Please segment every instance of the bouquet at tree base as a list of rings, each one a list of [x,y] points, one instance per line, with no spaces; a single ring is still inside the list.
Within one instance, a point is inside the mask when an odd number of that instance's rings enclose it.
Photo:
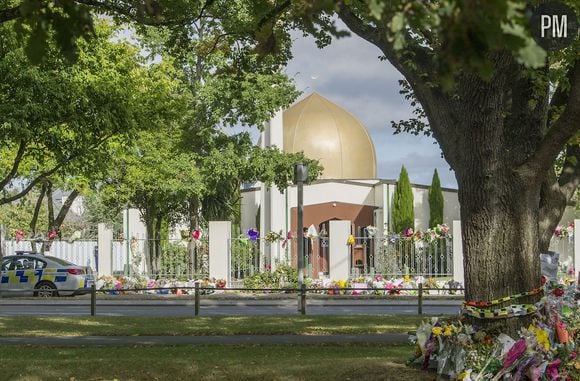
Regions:
[[[543,307],[534,312],[534,323],[520,330],[519,337],[515,340],[503,333],[487,331],[476,326],[465,324],[463,318],[447,321],[441,321],[435,318],[421,324],[410,340],[416,344],[416,354],[408,363],[420,363],[424,369],[430,368],[437,369],[437,373],[453,379],[468,381],[479,380],[566,380],[580,380],[580,292],[575,284],[552,284],[548,281],[543,288],[544,296],[540,303]],[[481,308],[485,307],[486,302],[479,302]]]

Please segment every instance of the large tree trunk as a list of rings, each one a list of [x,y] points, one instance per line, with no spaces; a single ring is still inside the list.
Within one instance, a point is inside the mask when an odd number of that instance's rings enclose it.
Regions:
[[[539,235],[539,216],[542,176],[524,166],[538,140],[541,127],[542,104],[533,109],[521,104],[530,85],[509,57],[498,55],[496,62],[498,72],[488,83],[474,76],[463,76],[457,86],[460,100],[468,98],[469,102],[459,102],[456,108],[447,111],[463,125],[454,150],[460,153],[462,159],[454,161],[461,215],[467,301],[490,301],[530,291],[540,286]],[[529,323],[528,316],[507,319],[503,324],[505,333],[516,335],[519,328]],[[540,298],[536,296],[513,300],[493,307],[500,308],[511,304],[532,303]],[[486,326],[498,320],[472,318],[473,323]],[[528,135],[514,137],[522,129],[527,129]]]
[[[540,186],[537,182],[507,168],[499,168],[491,174],[495,179],[493,188],[489,186],[489,177],[475,175],[471,172],[465,176],[458,175],[464,255],[464,267],[466,278],[466,301],[489,301],[533,290],[540,286],[540,271],[538,239],[538,206]],[[507,319],[505,330],[508,334],[515,335],[518,328],[529,323],[529,317]],[[506,302],[493,308],[500,308],[510,304],[533,303],[540,299],[539,295]],[[479,325],[488,325],[494,322],[477,318],[470,321]],[[478,159],[487,162],[483,156]]]
[[[537,78],[548,78],[549,66],[534,70],[521,66],[507,50],[488,55],[494,70],[492,77],[485,81],[477,75],[458,70],[454,75],[454,87],[444,91],[438,69],[438,56],[441,52],[436,35],[432,46],[426,41],[408,45],[401,50],[395,50],[383,23],[375,24],[362,17],[358,8],[342,4],[339,8],[339,16],[352,31],[379,48],[385,57],[408,81],[428,120],[430,129],[440,146],[447,161],[455,171],[458,184],[461,209],[466,295],[467,301],[487,301],[533,290],[540,285],[539,249],[545,250],[554,226],[561,217],[566,200],[576,191],[580,180],[580,153],[575,154],[574,164],[565,168],[557,182],[546,175],[563,147],[580,128],[580,60],[574,61],[569,68],[566,81],[561,80],[551,100],[547,84]],[[530,317],[502,320],[505,329],[511,334],[527,323]],[[537,295],[526,299],[520,299],[515,303],[528,303],[538,299]],[[487,319],[478,319],[478,323],[488,324]],[[557,200],[558,192],[565,196]]]

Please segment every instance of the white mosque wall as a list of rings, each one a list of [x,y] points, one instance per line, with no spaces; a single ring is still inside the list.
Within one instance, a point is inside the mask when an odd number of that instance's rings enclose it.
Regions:
[[[430,216],[429,195],[428,188],[413,187],[415,220],[415,229],[424,230],[430,228],[429,223]],[[443,222],[452,228],[452,220],[460,220],[460,213],[457,192],[443,191],[444,205]]]
[[[336,201],[337,202],[375,206],[375,225],[382,231],[386,223],[390,228],[392,215],[392,200],[396,187],[395,183],[379,183],[373,186],[370,182],[358,183],[351,181],[341,181],[331,182],[327,181],[304,186],[304,205],[314,205]],[[290,225],[290,215],[289,211],[297,205],[297,186],[290,186],[287,190],[288,196],[280,192],[274,187],[263,194],[259,188],[254,190],[243,190],[242,195],[241,206],[242,212],[241,225],[242,231],[255,227],[263,232],[276,231],[286,232]],[[412,189],[414,198],[415,228],[422,230],[429,228],[429,216],[428,187],[412,185]],[[457,192],[449,190],[444,190],[444,223],[451,227],[453,220],[460,220],[460,213]],[[264,205],[260,210],[260,226],[256,226],[256,216],[260,205]]]
[[[450,228],[451,234],[453,234],[453,220],[461,220],[460,213],[460,207],[458,199],[458,193],[456,192],[443,190],[444,206],[443,220]]]
[[[425,230],[429,228],[430,211],[428,195],[428,187],[422,186],[412,185],[412,190],[414,201],[415,229],[421,230]],[[443,222],[451,228],[453,220],[460,220],[460,212],[457,192],[448,190],[443,190],[444,206],[444,211]],[[382,192],[383,196],[383,218],[386,224],[388,224],[389,230],[392,225],[392,201],[396,188],[396,184],[388,183],[375,187],[381,190],[375,193],[375,198],[378,203],[378,193]]]
[[[374,204],[377,208],[374,213],[374,224],[378,229],[381,235],[383,231],[388,225],[388,220],[389,216],[388,211],[388,190],[389,184],[383,183],[378,183],[374,188],[374,198],[375,202]]]
[[[304,187],[304,205],[313,205],[335,201],[339,202],[363,205],[374,205],[375,201],[375,194],[372,186],[368,185],[346,183],[338,182],[326,182],[311,184]],[[289,204],[289,208],[296,207],[297,201],[297,190],[296,186],[288,187]]]
[[[283,148],[283,115],[282,110],[278,110],[266,125],[262,133],[261,144],[262,148],[275,146],[282,150]]]
[[[289,230],[289,221],[286,221],[287,212],[286,211],[285,192],[280,192],[277,187],[272,187],[269,192],[271,213],[272,217],[270,224],[269,229],[263,231],[266,232],[271,231],[278,232],[282,232],[283,234]]]
[[[256,216],[259,208],[260,202],[260,189],[245,190],[241,192],[241,226],[242,232],[244,232],[251,228],[256,227]]]
[[[429,228],[430,211],[428,197],[428,189],[420,188],[413,187],[412,190],[414,199],[414,203],[415,229],[424,231]]]

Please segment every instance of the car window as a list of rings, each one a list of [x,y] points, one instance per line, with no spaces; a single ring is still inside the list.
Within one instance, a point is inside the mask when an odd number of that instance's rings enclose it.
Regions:
[[[47,264],[47,263],[41,260],[36,259],[35,261],[34,259],[34,269],[42,269],[46,268]]]
[[[35,259],[29,258],[23,257],[25,258],[18,258],[16,261],[16,270],[21,270],[34,269],[35,263]]]
[[[5,271],[12,270],[10,265],[14,262],[10,259],[7,260],[3,261],[0,269],[2,270],[0,271]]]

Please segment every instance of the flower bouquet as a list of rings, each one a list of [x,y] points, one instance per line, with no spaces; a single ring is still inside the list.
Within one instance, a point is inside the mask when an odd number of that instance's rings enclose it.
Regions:
[[[271,231],[267,233],[264,238],[269,243],[274,243],[283,240],[283,238],[282,231],[278,232]]]
[[[420,362],[423,368],[436,368],[438,373],[453,379],[468,381],[475,380],[580,380],[580,339],[580,293],[576,285],[563,285],[546,282],[543,291],[545,296],[540,303],[544,308],[537,310],[533,324],[521,330],[515,340],[502,333],[492,334],[475,326],[464,324],[461,318],[456,320],[440,321],[435,318],[420,325],[411,339],[416,345],[416,353],[409,363]]]
[[[555,228],[554,232],[554,236],[561,239],[564,238],[572,238],[574,235],[574,222],[571,222],[568,226],[560,225]]]

